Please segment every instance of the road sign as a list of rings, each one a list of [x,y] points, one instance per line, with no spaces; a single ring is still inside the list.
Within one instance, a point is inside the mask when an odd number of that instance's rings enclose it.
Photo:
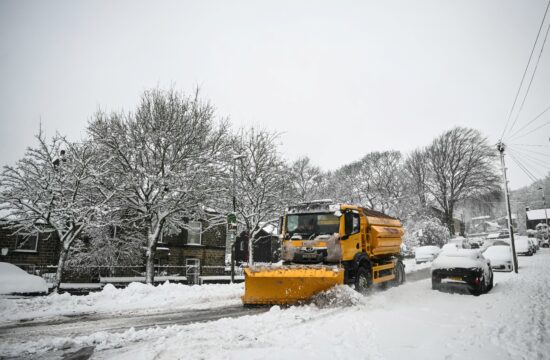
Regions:
[[[234,213],[229,213],[227,216],[228,231],[235,231],[236,233],[237,227],[237,221],[236,214]]]

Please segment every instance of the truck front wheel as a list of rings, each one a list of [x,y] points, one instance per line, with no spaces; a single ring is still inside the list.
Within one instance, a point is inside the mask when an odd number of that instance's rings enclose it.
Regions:
[[[357,271],[356,277],[355,280],[355,290],[362,294],[364,294],[368,293],[372,286],[372,278],[370,270],[366,267],[360,266]]]

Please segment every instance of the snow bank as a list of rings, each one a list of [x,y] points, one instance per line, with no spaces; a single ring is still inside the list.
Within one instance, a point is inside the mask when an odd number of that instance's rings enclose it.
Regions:
[[[76,348],[95,345],[94,359],[192,359],[266,359],[389,359],[545,359],[550,351],[550,307],[550,251],[543,248],[537,256],[520,258],[520,273],[495,273],[495,288],[487,294],[478,297],[432,291],[429,279],[409,283],[364,297],[350,293],[345,287],[333,289],[335,303],[341,302],[341,306],[308,305],[285,308],[273,306],[267,313],[182,326],[133,330],[111,334],[99,332],[86,337],[42,339],[22,344],[0,344],[0,352],[5,356],[25,356],[38,359],[44,350]]]
[[[157,311],[168,307],[173,310],[184,309],[200,309],[241,304],[240,297],[243,293],[243,284],[215,284],[195,286],[167,283],[157,286],[138,283],[132,283],[124,289],[118,289],[110,284],[106,285],[101,292],[90,293],[86,296],[74,296],[67,293],[27,299],[0,299],[0,321],[5,321],[25,319],[40,317],[50,317],[72,315],[82,313],[115,312],[124,312],[142,310]]]

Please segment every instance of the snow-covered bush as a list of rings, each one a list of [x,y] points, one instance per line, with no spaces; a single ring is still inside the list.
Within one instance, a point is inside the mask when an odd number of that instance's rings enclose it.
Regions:
[[[404,242],[407,247],[412,248],[420,246],[433,245],[440,247],[449,241],[450,237],[449,231],[438,218],[426,216],[418,217],[419,218],[409,219],[405,224],[405,231]]]

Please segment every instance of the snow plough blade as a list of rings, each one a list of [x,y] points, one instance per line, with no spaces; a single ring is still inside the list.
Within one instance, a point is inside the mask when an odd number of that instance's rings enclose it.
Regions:
[[[263,304],[278,305],[285,305],[297,303],[309,300],[317,293],[327,290],[336,285],[344,283],[344,269],[339,267],[320,266],[312,267],[304,267],[261,268],[255,269],[245,268],[245,291],[242,300],[245,305]]]

